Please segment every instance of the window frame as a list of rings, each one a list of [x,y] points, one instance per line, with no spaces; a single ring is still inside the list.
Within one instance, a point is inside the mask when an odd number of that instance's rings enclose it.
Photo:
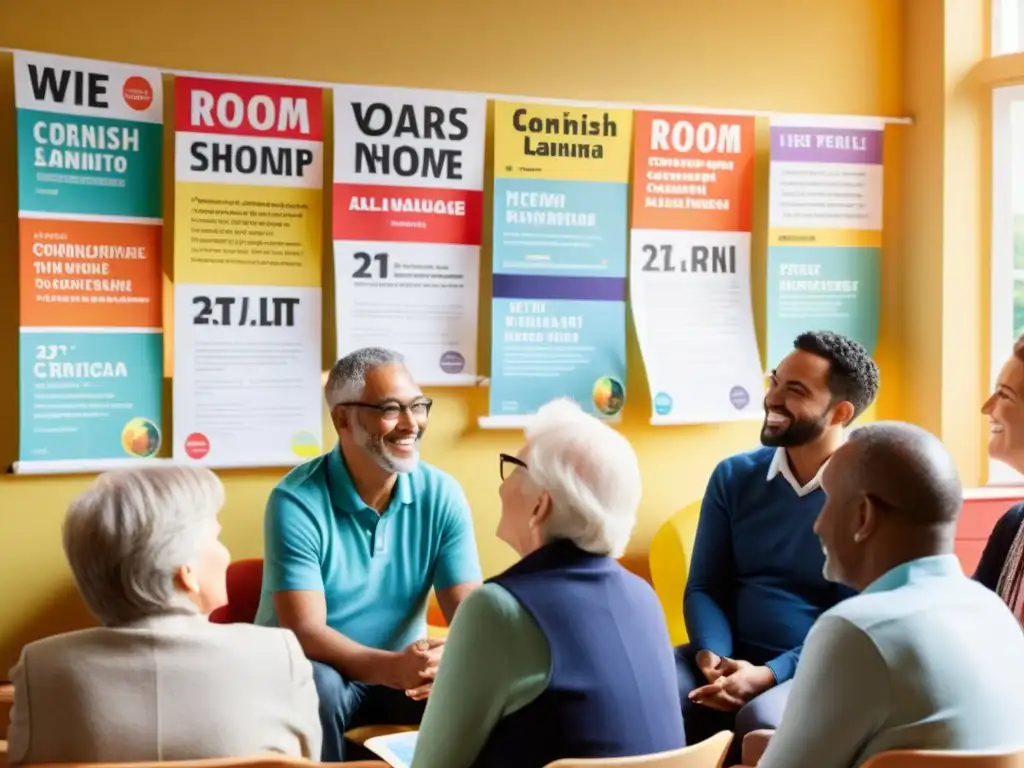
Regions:
[[[1022,16],[1021,0],[990,0],[991,17],[990,24],[990,51],[989,55],[993,57],[1021,52],[1024,48],[1024,30],[1021,25],[1024,20]]]
[[[992,140],[990,282],[990,353],[989,382],[993,388],[1000,369],[1007,358],[1014,343],[1014,284],[1017,279],[1024,281],[1024,270],[1015,270],[1014,247],[1015,232],[1014,211],[1014,151],[1013,146],[1014,106],[1019,104],[1021,129],[1024,133],[1024,84],[992,88]],[[1024,476],[1001,462],[988,458],[987,486],[1024,485]],[[999,0],[998,6],[1016,5],[1016,0]]]

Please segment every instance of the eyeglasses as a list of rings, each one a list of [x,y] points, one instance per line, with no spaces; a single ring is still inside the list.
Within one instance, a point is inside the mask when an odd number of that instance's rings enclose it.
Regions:
[[[506,479],[506,465],[512,465],[512,469],[509,471],[509,475],[517,466],[527,470],[529,465],[517,458],[508,454],[500,453],[499,456],[499,468],[500,476],[503,481]]]
[[[354,401],[338,403],[338,406],[357,407],[370,409],[379,412],[385,421],[397,421],[403,412],[408,411],[416,420],[428,418],[433,402],[428,398],[424,398],[407,405],[394,402],[390,402],[382,404],[374,404]]]

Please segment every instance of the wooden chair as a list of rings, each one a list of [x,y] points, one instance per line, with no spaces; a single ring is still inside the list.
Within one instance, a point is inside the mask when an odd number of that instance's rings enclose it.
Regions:
[[[334,765],[349,768],[389,768],[385,762],[377,760],[342,763],[319,763],[298,758],[268,755],[243,758],[234,758],[182,761],[119,763],[70,763],[34,764],[31,768],[310,768],[321,765]]]
[[[984,752],[921,751],[892,751],[878,754],[865,763],[863,768],[1024,768],[1024,750],[1009,753],[988,751]]]
[[[5,740],[10,719],[10,712],[13,706],[14,694],[14,688],[12,684],[8,683],[0,683],[0,738]]]
[[[732,732],[724,731],[698,744],[671,751],[648,755],[618,758],[582,759],[568,758],[557,760],[548,764],[545,768],[722,768],[726,754],[733,738]]]

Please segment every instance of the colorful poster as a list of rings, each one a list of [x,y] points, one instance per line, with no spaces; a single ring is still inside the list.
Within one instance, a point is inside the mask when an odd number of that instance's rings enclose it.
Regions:
[[[883,197],[883,123],[872,118],[832,118],[821,116],[808,118],[773,118],[771,130],[771,147],[767,300],[768,365],[773,368],[792,348],[793,339],[803,331],[830,330],[856,339],[872,354],[878,341]]]
[[[630,268],[631,305],[652,402],[652,425],[724,422],[762,418],[763,378],[750,297],[751,225],[754,189],[755,118],[701,114],[639,112],[635,113],[635,141]]]
[[[587,410],[603,417],[617,417],[625,401],[626,375],[625,319],[628,191],[632,122],[632,111],[585,107],[501,102],[495,103],[492,340],[489,424],[514,426],[553,397],[570,396]]]
[[[320,89],[249,81],[179,78],[175,82],[176,157],[175,212],[174,458],[216,467],[290,466],[320,453],[321,447],[321,320],[323,193],[323,93]]]
[[[401,351],[420,385],[461,386],[476,384],[480,256],[483,205],[486,98],[476,94],[363,86],[336,86],[334,90],[335,129],[333,219],[338,357],[365,346],[383,346]]]
[[[17,473],[90,472],[156,460],[162,438],[163,334],[162,329],[162,86],[160,72],[148,68],[43,54],[17,52],[14,56],[18,146],[20,343],[20,446]]]

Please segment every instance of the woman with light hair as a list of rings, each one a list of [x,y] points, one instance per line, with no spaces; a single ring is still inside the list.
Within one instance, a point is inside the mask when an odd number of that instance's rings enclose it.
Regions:
[[[291,631],[239,624],[219,625],[208,622],[208,613],[226,602],[226,570],[231,556],[219,539],[218,514],[224,502],[224,488],[215,474],[204,468],[164,466],[121,470],[103,474],[68,507],[63,533],[65,554],[84,602],[102,626],[43,639],[26,645],[11,674],[15,695],[8,735],[9,765],[68,762],[122,762],[239,757],[270,753],[317,759],[322,740],[311,668]]]
[[[540,768],[561,757],[594,758],[642,755],[680,748],[685,742],[672,649],[663,613],[651,586],[615,562],[624,551],[633,528],[641,495],[641,476],[636,456],[627,439],[568,400],[556,400],[539,409],[526,430],[526,444],[517,455],[499,455],[501,515],[496,534],[520,555],[519,562],[472,593],[458,609],[449,634],[440,668],[432,687],[415,750],[412,768],[488,768],[495,765]]]

